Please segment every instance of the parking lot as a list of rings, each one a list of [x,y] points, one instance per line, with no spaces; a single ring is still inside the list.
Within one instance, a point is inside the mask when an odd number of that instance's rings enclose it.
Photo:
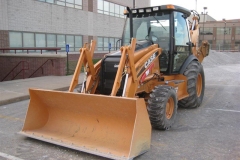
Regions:
[[[143,160],[150,159],[154,160],[159,159],[169,160],[176,159],[187,159],[201,160],[206,159],[227,160],[240,160],[240,74],[240,53],[230,53],[212,51],[209,56],[205,59],[203,63],[205,74],[205,94],[202,105],[198,108],[194,109],[178,109],[177,117],[174,126],[168,131],[152,130],[151,149],[146,153],[136,158],[136,160]],[[18,134],[22,127],[29,101],[29,100],[19,102],[0,106],[0,159],[23,159],[30,160],[34,159],[43,160],[53,160],[57,159],[62,160],[66,159],[73,160],[85,159],[98,160],[103,160],[105,158],[66,148],[25,137]],[[3,158],[8,156],[10,158]]]

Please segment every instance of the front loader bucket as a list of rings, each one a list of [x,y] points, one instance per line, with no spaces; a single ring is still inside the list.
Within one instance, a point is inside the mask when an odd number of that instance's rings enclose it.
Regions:
[[[94,154],[113,159],[131,159],[147,151],[150,147],[151,131],[151,127],[145,103],[143,99],[118,97],[77,93],[30,89],[30,102],[23,128],[20,134],[33,138],[70,148],[89,153]]]

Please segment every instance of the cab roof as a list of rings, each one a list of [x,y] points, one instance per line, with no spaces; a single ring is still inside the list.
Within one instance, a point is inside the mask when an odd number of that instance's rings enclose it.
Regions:
[[[163,11],[171,10],[178,11],[184,13],[188,18],[191,14],[191,11],[185,8],[175,5],[169,4],[169,5],[153,6],[153,7],[137,8],[131,9],[132,13],[133,14],[137,14],[152,13],[157,13]],[[124,14],[128,15],[128,11],[127,13]]]

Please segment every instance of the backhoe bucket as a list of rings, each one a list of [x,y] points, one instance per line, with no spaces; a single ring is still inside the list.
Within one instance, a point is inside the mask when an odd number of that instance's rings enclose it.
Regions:
[[[131,159],[147,151],[150,147],[151,131],[151,127],[144,99],[98,95],[67,92],[54,91],[30,89],[30,101],[24,125],[20,134],[33,138],[70,148],[89,153],[94,154],[113,159]]]

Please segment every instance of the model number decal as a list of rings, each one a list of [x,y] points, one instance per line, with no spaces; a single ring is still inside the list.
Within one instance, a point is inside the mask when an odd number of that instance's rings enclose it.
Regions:
[[[151,64],[142,76],[140,80],[140,81],[142,84],[145,79],[147,77],[154,66],[154,62],[153,64]]]
[[[156,52],[152,55],[151,56],[142,66],[140,70],[141,71],[138,71],[137,77],[139,77],[146,69],[147,68],[149,67],[154,60],[158,55],[158,52]]]
[[[144,65],[146,70],[146,68],[147,68],[156,57],[156,53],[154,53],[147,61],[146,63],[145,61],[145,65]]]

